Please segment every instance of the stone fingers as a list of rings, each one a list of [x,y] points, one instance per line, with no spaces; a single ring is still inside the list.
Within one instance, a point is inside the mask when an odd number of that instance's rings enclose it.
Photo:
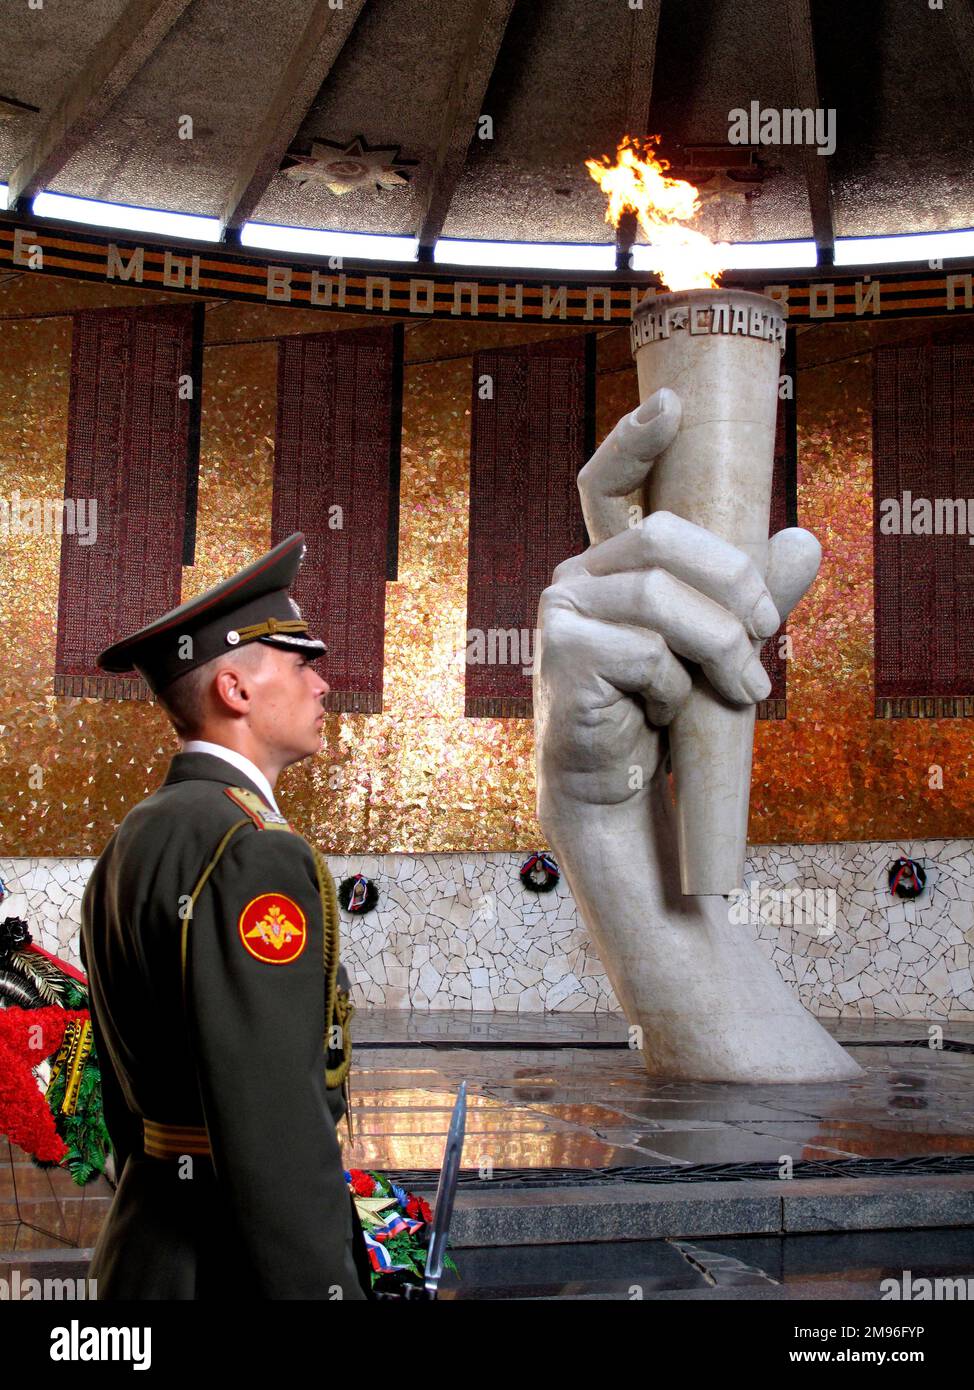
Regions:
[[[735,614],[751,637],[765,639],[779,629],[781,617],[764,580],[745,552],[710,531],[670,512],[661,511],[652,514],[640,524],[591,548],[584,556],[584,568],[591,574],[605,575],[658,567]]]
[[[686,668],[673,654],[659,633],[586,617],[568,607],[561,607],[548,628],[555,639],[562,670],[570,672],[573,684],[584,685],[590,672],[617,690],[629,694],[640,694],[645,698],[648,716],[653,724],[667,724],[690,693],[692,682]]]
[[[752,703],[767,697],[771,683],[740,620],[722,606],[660,568],[646,572],[579,576],[559,582],[543,592],[543,604],[573,608],[578,614],[609,623],[649,629],[662,637],[670,651],[699,664],[717,691],[736,703]]]
[[[779,532],[770,539],[766,583],[783,622],[804,595],[817,575],[822,555],[821,545],[812,533],[802,528],[790,527]]]
[[[626,529],[629,523],[628,497],[640,487],[650,472],[653,460],[671,444],[680,427],[682,409],[679,397],[671,390],[663,388],[618,422],[579,473],[577,480],[586,527],[593,543],[601,542]]]

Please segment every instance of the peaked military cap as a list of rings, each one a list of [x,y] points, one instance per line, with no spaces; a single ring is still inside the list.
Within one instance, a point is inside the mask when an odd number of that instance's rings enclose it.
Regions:
[[[326,644],[308,634],[307,625],[288,592],[306,551],[303,533],[294,533],[253,563],[202,594],[186,602],[99,654],[98,666],[115,674],[137,669],[155,694],[180,676],[225,653],[254,641],[303,652],[313,659],[327,651]]]

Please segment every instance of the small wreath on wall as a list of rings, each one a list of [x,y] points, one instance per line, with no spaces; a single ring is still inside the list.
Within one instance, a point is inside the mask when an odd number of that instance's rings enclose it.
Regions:
[[[377,905],[379,894],[376,884],[360,873],[343,880],[338,889],[338,898],[341,905],[348,912],[357,915],[362,915],[373,910]]]
[[[905,856],[895,861],[889,870],[888,879],[891,892],[904,899],[911,900],[917,898],[923,890],[926,883],[926,873],[917,861]]]
[[[27,921],[16,917],[7,917],[0,925],[0,958],[30,946],[33,940]]]
[[[532,855],[522,866],[520,872],[520,880],[525,889],[538,893],[551,892],[556,886],[560,877],[560,871],[554,859],[546,853],[539,852]]]

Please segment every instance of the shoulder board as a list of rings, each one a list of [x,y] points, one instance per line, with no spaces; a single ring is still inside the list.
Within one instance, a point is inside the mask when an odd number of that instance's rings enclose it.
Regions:
[[[268,806],[256,793],[241,787],[225,787],[224,791],[228,797],[244,810],[258,828],[263,830],[272,829],[291,830],[291,826],[283,816]]]

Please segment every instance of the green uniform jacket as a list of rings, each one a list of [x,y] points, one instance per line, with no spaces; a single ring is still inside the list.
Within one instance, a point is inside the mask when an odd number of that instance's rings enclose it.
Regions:
[[[324,925],[314,852],[300,834],[250,818],[226,790],[237,786],[267,802],[245,775],[216,755],[177,753],[162,787],[127,814],[94,867],[82,901],[82,957],[88,974],[93,1030],[104,1081],[106,1123],[116,1152],[118,1188],[89,1269],[102,1299],[316,1298],[360,1300],[369,1296],[368,1260],[345,1178],[336,1128],[345,1108],[340,1086],[326,1087]],[[143,1119],[169,1126],[206,1127],[212,1157],[152,1158],[143,1151]],[[248,822],[233,834],[186,919],[186,904],[229,828],[241,820]]]

